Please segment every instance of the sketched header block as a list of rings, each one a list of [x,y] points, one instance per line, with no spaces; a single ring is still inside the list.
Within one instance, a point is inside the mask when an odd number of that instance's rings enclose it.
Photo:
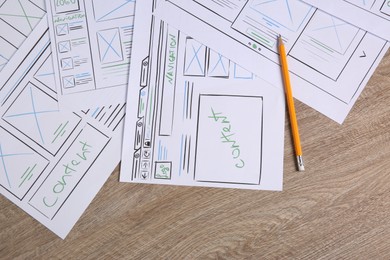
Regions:
[[[131,10],[134,10],[135,6],[135,0],[108,0],[110,1],[104,0],[92,0],[94,13],[96,22],[100,22],[118,19],[126,17],[128,17]]]

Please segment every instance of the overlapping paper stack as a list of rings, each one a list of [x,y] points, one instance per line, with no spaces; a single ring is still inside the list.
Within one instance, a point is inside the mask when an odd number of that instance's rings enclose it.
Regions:
[[[169,0],[133,0],[66,0],[26,1],[3,0],[0,9],[0,99],[1,103],[0,144],[0,192],[62,238],[66,236],[122,158],[120,181],[125,182],[272,190],[282,190],[283,170],[285,103],[277,49],[277,36],[281,34],[286,45],[295,97],[330,118],[341,124],[345,118],[388,48],[390,1],[309,0],[305,3],[299,0]]]

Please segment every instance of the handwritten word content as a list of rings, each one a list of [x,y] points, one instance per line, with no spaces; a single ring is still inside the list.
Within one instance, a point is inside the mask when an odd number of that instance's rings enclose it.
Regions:
[[[72,143],[66,152],[50,172],[49,174],[37,191],[36,191],[28,203],[38,210],[45,216],[49,218],[53,218],[65,202],[69,199],[75,199],[79,200],[78,203],[81,203],[81,199],[76,196],[70,196],[74,192],[79,192],[76,187],[83,183],[81,182],[84,178],[84,183],[88,181],[90,171],[100,173],[93,166],[97,158],[110,139],[106,136],[88,124],[87,124]]]
[[[79,141],[80,151],[75,154],[73,159],[66,164],[63,164],[63,173],[61,177],[52,188],[53,193],[51,197],[43,197],[43,202],[45,206],[49,207],[53,207],[58,202],[59,196],[65,189],[67,186],[67,180],[68,180],[75,176],[73,175],[78,173],[78,169],[80,165],[84,162],[88,160],[88,154],[91,153],[92,146],[87,144],[87,142]]]
[[[215,112],[213,108],[211,106],[211,116],[207,117],[215,121],[215,123],[219,123],[220,129],[221,127],[220,134],[220,138],[222,143],[226,143],[231,152],[232,158],[234,162],[235,167],[239,168],[243,168],[245,166],[245,162],[241,157],[241,151],[240,146],[237,140],[235,139],[236,135],[232,130],[232,125],[227,116],[224,116],[223,113],[219,112]]]

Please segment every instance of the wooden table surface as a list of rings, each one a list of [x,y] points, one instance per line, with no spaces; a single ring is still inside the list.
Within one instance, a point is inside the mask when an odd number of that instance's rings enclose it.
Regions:
[[[0,259],[19,259],[87,258],[165,259],[222,258],[283,259],[289,258],[310,259],[328,258],[337,259],[390,259],[390,53],[389,51],[360,97],[343,125],[339,125],[300,102],[296,102],[305,162],[307,170],[303,173],[296,172],[289,125],[286,119],[284,171],[284,192],[278,192],[148,185],[118,183],[119,173],[117,168],[66,239],[62,240],[6,199],[0,195]]]

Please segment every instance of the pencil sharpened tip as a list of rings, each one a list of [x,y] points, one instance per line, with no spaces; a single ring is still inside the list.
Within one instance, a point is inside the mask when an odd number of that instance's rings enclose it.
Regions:
[[[298,169],[300,171],[305,171],[305,169],[303,159],[301,155],[299,155],[298,157],[297,155],[297,159]]]
[[[283,44],[283,40],[281,34],[279,34],[277,39],[278,41],[279,46],[281,44]]]

